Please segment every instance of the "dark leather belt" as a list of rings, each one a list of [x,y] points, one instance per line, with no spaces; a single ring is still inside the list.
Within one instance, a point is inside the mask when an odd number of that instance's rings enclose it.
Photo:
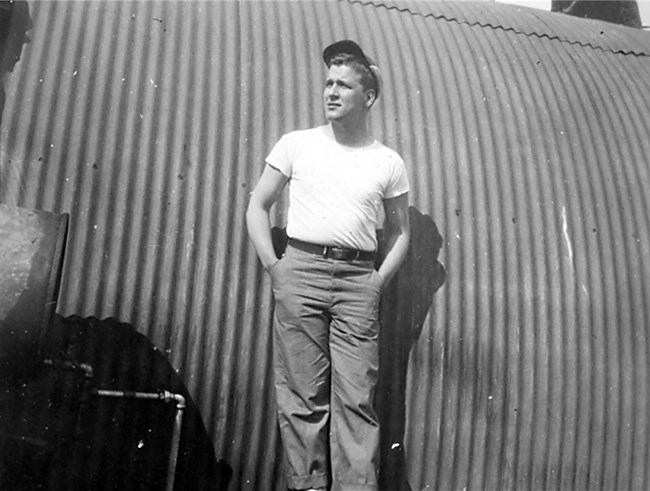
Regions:
[[[353,260],[370,261],[375,259],[375,251],[366,251],[336,246],[327,246],[309,243],[296,239],[290,238],[288,242],[291,246],[302,251],[331,259],[348,261]]]

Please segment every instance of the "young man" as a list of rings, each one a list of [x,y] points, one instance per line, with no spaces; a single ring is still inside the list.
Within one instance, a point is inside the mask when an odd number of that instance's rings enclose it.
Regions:
[[[247,222],[250,238],[264,267],[270,273],[276,302],[274,320],[274,359],[276,394],[288,485],[292,489],[377,490],[379,425],[372,403],[378,370],[378,308],[382,287],[393,277],[407,252],[410,232],[408,218],[408,182],[403,161],[398,154],[374,140],[370,132],[368,117],[380,91],[378,69],[357,44],[346,40],[332,44],[323,51],[323,58],[328,69],[324,89],[324,109],[329,125],[285,134],[269,154],[264,171],[252,195],[247,213]],[[269,209],[289,182],[288,247],[282,260],[275,256],[271,238]],[[383,206],[385,213],[386,252],[378,271],[374,269],[377,246],[376,227]]]

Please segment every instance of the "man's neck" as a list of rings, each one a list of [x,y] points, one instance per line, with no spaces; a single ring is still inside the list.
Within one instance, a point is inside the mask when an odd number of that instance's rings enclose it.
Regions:
[[[336,140],[339,144],[350,147],[362,147],[371,144],[374,140],[365,121],[364,124],[347,125],[340,122],[332,121],[331,126]]]

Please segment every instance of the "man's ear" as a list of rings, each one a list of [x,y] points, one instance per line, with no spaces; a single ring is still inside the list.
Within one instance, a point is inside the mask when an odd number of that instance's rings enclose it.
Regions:
[[[375,91],[371,89],[366,92],[366,100],[365,104],[367,108],[371,108],[374,103],[376,100],[376,93]]]

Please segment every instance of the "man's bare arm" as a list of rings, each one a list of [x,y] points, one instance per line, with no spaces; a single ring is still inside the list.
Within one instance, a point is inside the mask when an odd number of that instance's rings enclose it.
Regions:
[[[278,259],[275,254],[272,242],[269,210],[278,198],[289,179],[278,170],[267,164],[251,196],[246,215],[247,228],[251,241],[264,268],[268,271]]]
[[[386,252],[385,257],[378,271],[384,280],[384,284],[388,283],[396,273],[407,254],[410,238],[410,227],[408,211],[408,193],[393,198],[387,199],[384,202],[386,217],[384,228],[384,234],[386,242]]]

